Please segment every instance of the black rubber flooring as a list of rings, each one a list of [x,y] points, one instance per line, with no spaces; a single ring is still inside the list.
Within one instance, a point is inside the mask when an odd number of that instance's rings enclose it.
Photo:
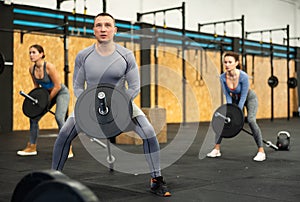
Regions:
[[[210,123],[185,124],[181,131],[187,137],[193,133],[192,129],[195,125],[199,126],[196,137],[188,149],[181,158],[162,170],[163,174],[172,193],[172,197],[166,198],[159,197],[149,192],[150,174],[130,174],[117,171],[110,172],[108,168],[95,160],[85,148],[78,137],[73,142],[75,157],[67,161],[63,173],[70,178],[86,186],[98,197],[99,201],[127,201],[142,202],[163,201],[188,202],[192,201],[203,202],[272,202],[295,202],[300,200],[300,118],[292,118],[288,120],[284,119],[268,120],[258,120],[264,139],[276,143],[277,133],[282,130],[288,131],[291,135],[291,151],[278,151],[265,147],[267,155],[267,160],[263,162],[254,162],[252,159],[257,149],[253,137],[243,132],[231,139],[225,139],[222,143],[222,157],[214,159],[207,158],[199,159],[199,152]],[[33,157],[20,157],[16,155],[16,151],[24,147],[28,138],[28,131],[15,132],[7,134],[0,134],[0,201],[6,202],[10,201],[16,186],[25,175],[37,171],[50,169],[52,150],[55,138],[48,134],[56,134],[57,130],[42,131],[38,141],[38,155]],[[168,144],[161,144],[162,149],[167,147],[169,143],[176,137],[180,124],[168,124]],[[136,153],[142,153],[142,147],[134,145],[118,145],[119,148]],[[104,148],[99,148],[99,152],[107,153]],[[243,127],[248,130],[248,124]],[[184,138],[177,140],[184,142]],[[117,166],[118,157],[115,162]]]

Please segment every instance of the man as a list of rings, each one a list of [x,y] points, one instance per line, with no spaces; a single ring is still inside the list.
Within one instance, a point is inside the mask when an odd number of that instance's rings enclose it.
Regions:
[[[73,84],[75,96],[79,97],[81,93],[85,90],[85,86],[89,87],[103,83],[108,83],[117,86],[123,86],[125,89],[125,80],[127,84],[126,92],[132,100],[137,96],[140,90],[140,81],[138,69],[133,53],[129,50],[119,45],[114,42],[114,36],[117,31],[115,24],[115,20],[109,13],[100,13],[95,17],[93,30],[96,39],[96,43],[79,52],[76,58],[73,79]],[[160,148],[153,128],[141,110],[133,103],[133,115],[132,120],[135,125],[131,129],[137,133],[143,140],[143,145],[144,153],[150,169],[151,175],[151,191],[157,195],[166,197],[171,195],[161,174],[159,153]],[[55,143],[53,155],[52,169],[62,170],[65,162],[67,159],[68,149],[71,142],[80,132],[76,126],[74,116],[70,116],[61,130],[59,135]]]

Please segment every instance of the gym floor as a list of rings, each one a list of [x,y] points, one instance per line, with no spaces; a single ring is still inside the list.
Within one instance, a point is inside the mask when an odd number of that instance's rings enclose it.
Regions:
[[[277,133],[282,130],[288,131],[291,135],[290,151],[278,151],[265,147],[267,155],[267,160],[263,162],[255,162],[251,159],[256,153],[256,146],[252,137],[244,132],[233,138],[222,140],[222,157],[215,159],[205,158],[201,160],[198,157],[201,146],[208,129],[209,123],[200,123],[196,138],[185,154],[177,161],[162,171],[163,174],[172,193],[172,197],[162,198],[149,193],[150,174],[141,174],[137,175],[122,173],[117,171],[109,172],[108,168],[101,164],[92,157],[82,144],[78,137],[73,142],[74,158],[68,160],[63,171],[65,175],[89,188],[101,201],[138,201],[142,202],[163,201],[181,201],[214,202],[218,201],[229,202],[254,202],[288,202],[299,201],[300,197],[300,123],[300,118],[292,118],[288,120],[284,119],[266,120],[258,120],[264,139],[276,143],[277,139]],[[38,155],[33,157],[20,157],[16,155],[16,151],[24,147],[28,138],[28,131],[16,132],[0,135],[0,202],[6,202],[10,201],[16,186],[25,175],[38,170],[46,170],[50,168],[52,151],[55,138],[48,135],[58,132],[55,130],[42,131],[38,141]],[[172,140],[178,131],[179,124],[168,124],[168,142]],[[118,147],[138,152],[142,152],[142,147],[134,145],[118,145]],[[183,131],[189,136],[189,123]],[[246,122],[244,128],[249,129]],[[167,146],[162,143],[161,147]],[[99,148],[105,152],[107,150]]]

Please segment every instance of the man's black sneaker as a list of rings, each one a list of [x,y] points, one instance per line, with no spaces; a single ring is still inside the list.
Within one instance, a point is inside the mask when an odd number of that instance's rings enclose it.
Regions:
[[[164,181],[162,176],[158,176],[160,177],[152,178],[151,181],[151,192],[160,196],[167,197],[171,196],[171,193],[169,192],[167,187],[165,181]]]

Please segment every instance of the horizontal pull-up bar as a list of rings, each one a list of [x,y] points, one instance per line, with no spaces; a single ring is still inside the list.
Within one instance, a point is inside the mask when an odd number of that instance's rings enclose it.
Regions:
[[[59,25],[49,28],[44,28],[32,30],[27,30],[24,32],[22,33],[26,34],[24,33],[38,32],[49,30],[54,30],[58,28],[64,27],[64,26],[68,25],[68,23],[64,23],[64,24]]]
[[[288,30],[288,26],[285,28],[278,28],[272,29],[258,30],[254,31],[246,32],[246,35],[257,33],[271,32],[278,31],[284,31]]]
[[[235,19],[220,21],[211,22],[207,23],[198,23],[198,29],[200,32],[200,28],[203,26],[211,25],[222,24],[231,22],[244,21],[244,15],[241,15],[243,16],[239,19]]]
[[[0,32],[15,32],[13,31],[15,30],[11,29],[0,28]]]
[[[68,22],[65,23],[60,25],[59,25],[49,28],[44,28],[33,30],[31,30],[21,31],[21,36],[20,34],[21,40],[20,40],[22,44],[23,42],[23,38],[25,34],[28,34],[34,32],[39,32],[49,30],[54,30],[58,28],[64,27],[68,25]]]
[[[289,40],[300,40],[300,37],[290,37]],[[287,40],[287,38],[284,38],[284,40]]]
[[[224,24],[224,35],[226,35],[225,26],[226,23],[233,22],[239,22],[240,20],[241,30],[241,34],[242,42],[241,46],[242,54],[242,64],[243,68],[245,68],[244,70],[246,70],[246,58],[245,47],[244,48],[245,42],[245,18],[243,14],[241,17],[242,18],[236,19],[225,20],[212,22],[204,23],[198,23],[198,32],[200,32],[201,27],[209,25],[213,25],[216,26],[218,24]],[[214,31],[216,32],[216,30]],[[215,34],[216,37],[216,33]]]
[[[137,21],[140,21],[140,19],[143,15],[154,14],[158,13],[165,12],[173,10],[177,10],[185,8],[184,7],[184,2],[183,5],[179,7],[170,8],[166,9],[159,10],[146,12],[142,13],[137,13]]]

